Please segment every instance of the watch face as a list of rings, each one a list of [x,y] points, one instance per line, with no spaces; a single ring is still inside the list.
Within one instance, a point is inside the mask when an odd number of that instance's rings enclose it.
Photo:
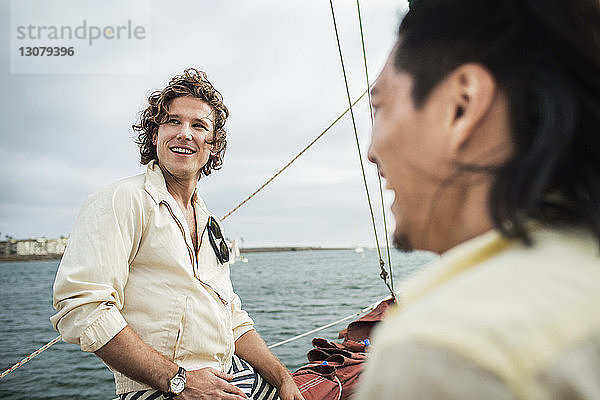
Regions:
[[[172,379],[170,384],[171,390],[173,393],[178,394],[182,392],[184,390],[185,386],[185,381],[181,376],[177,376]]]

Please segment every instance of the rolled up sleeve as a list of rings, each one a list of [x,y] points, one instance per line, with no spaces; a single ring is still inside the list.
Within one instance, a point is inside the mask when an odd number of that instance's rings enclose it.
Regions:
[[[249,331],[254,329],[254,323],[247,313],[247,312],[242,309],[241,305],[241,301],[235,293],[233,299],[231,303],[232,311],[232,325],[233,329],[234,341],[241,337],[245,333]]]
[[[129,275],[129,265],[137,250],[142,230],[142,208],[132,192],[117,185],[90,196],[86,201],[77,219],[57,273],[54,284],[53,305],[58,312],[50,318],[54,327],[62,336],[64,341],[79,345],[83,351],[94,352],[108,342],[128,324],[120,313],[124,303],[124,289]]]

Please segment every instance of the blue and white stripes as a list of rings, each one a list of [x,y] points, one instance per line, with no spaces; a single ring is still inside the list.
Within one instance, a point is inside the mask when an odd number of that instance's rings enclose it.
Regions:
[[[234,375],[230,383],[241,389],[250,400],[279,400],[277,393],[276,388],[263,379],[261,375],[256,372],[250,364],[238,357],[234,355],[232,361],[232,366],[228,373]],[[155,390],[140,391],[127,393],[119,395],[120,400],[169,400],[175,398],[170,394]]]

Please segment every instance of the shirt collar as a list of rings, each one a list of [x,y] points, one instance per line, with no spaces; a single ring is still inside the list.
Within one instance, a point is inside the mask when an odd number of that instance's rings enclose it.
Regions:
[[[172,196],[168,193],[165,180],[161,170],[155,160],[151,160],[148,164],[146,174],[144,188],[146,192],[150,195],[154,202],[158,204],[164,201],[168,201]]]
[[[155,160],[151,160],[148,164],[145,180],[144,189],[151,197],[156,204],[159,204],[164,201],[169,203],[173,198],[169,192],[168,192],[165,179],[161,169]],[[204,202],[198,194],[198,189],[196,188],[192,196],[192,202],[198,206],[208,214],[208,211]]]
[[[415,278],[407,282],[401,294],[402,299],[401,304],[407,303],[415,300],[425,295],[436,288],[444,284],[444,282],[494,256],[502,252],[515,244],[517,240],[503,237],[498,230],[493,229],[481,235],[462,243],[442,254],[439,260],[434,263]]]

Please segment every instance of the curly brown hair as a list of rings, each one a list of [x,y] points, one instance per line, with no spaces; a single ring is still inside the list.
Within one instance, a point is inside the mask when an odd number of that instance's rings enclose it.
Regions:
[[[132,125],[133,130],[138,133],[135,142],[139,146],[142,165],[146,165],[152,160],[158,160],[156,148],[152,141],[154,135],[158,133],[159,126],[167,122],[168,114],[168,108],[172,100],[179,97],[189,96],[201,99],[211,106],[215,117],[214,124],[214,134],[211,142],[213,149],[207,162],[201,170],[201,175],[207,176],[213,171],[221,168],[227,143],[226,138],[226,131],[224,127],[229,112],[223,101],[221,93],[215,89],[209,81],[205,72],[192,68],[187,68],[183,74],[172,78],[167,86],[161,91],[154,91],[148,98],[148,107],[141,113],[138,124]]]

